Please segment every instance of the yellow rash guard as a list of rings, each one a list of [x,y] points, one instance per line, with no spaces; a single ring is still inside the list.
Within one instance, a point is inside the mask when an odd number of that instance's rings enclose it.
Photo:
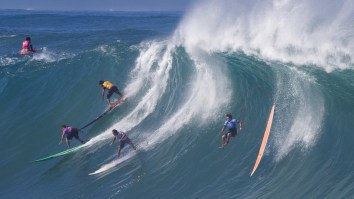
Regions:
[[[110,90],[114,85],[110,82],[109,81],[105,81],[102,85],[103,85],[103,87]]]

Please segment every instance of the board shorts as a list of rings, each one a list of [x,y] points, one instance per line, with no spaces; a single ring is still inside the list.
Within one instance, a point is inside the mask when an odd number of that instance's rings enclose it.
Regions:
[[[108,99],[113,95],[111,94],[116,93],[120,95],[120,93],[117,87],[115,86],[112,87],[112,88],[108,90],[107,99]]]
[[[231,133],[231,136],[234,137],[237,135],[237,129],[236,128],[234,129],[229,129],[229,132],[227,133]]]
[[[124,149],[122,148],[126,145],[125,144],[129,143],[127,144],[131,144],[131,140],[128,138],[126,138],[120,142],[120,149]]]
[[[69,140],[70,140],[74,137],[77,139],[79,139],[78,133],[80,132],[76,129],[74,129],[70,132],[66,134],[68,135],[65,137]]]

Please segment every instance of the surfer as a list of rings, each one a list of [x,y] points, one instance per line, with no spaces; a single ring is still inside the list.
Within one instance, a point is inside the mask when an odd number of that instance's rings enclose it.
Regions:
[[[22,54],[26,54],[37,51],[33,48],[31,41],[31,38],[29,37],[25,37],[27,38],[23,41],[22,46],[22,48],[20,52]]]
[[[120,153],[121,149],[125,146],[126,143],[130,145],[135,151],[136,149],[136,148],[129,138],[127,137],[126,133],[122,131],[117,131],[115,128],[114,130],[113,128],[112,133],[114,137],[111,143],[110,144],[111,147],[116,139],[119,140],[119,146],[117,154],[118,152],[118,158],[120,157]]]
[[[241,120],[233,119],[231,114],[226,114],[226,120],[223,127],[222,128],[220,132],[220,136],[221,134],[222,136],[222,143],[220,148],[223,149],[229,142],[231,137],[235,137],[237,134],[237,124],[239,124],[240,132],[242,129],[242,122]],[[226,127],[230,130],[229,131],[223,135],[222,135],[225,129]]]
[[[83,131],[79,129],[74,127],[70,127],[65,125],[62,125],[62,132],[61,141],[60,139],[59,145],[61,144],[65,135],[66,135],[66,141],[68,148],[71,148],[70,143],[70,141],[73,137],[79,141],[83,144],[86,143],[80,139],[78,134],[80,130],[82,133]]]
[[[111,82],[107,81],[100,80],[99,83],[99,85],[103,88],[102,93],[102,100],[104,100],[104,94],[106,89],[108,90],[107,99],[109,105],[112,106],[111,102],[110,101],[110,97],[111,97],[113,93],[117,93],[121,97],[123,97],[122,93],[118,90],[117,86],[113,85]]]

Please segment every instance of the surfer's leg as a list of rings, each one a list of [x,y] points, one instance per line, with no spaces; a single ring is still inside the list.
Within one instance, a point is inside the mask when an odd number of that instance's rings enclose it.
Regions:
[[[67,137],[66,139],[66,143],[69,149],[70,148],[71,148],[69,139]]]
[[[112,88],[113,92],[117,94],[121,97],[123,97],[123,95],[116,86]]]
[[[77,140],[81,142],[82,144],[86,143],[84,141],[80,139],[78,135],[78,131],[74,131],[76,132],[73,132],[73,137]]]
[[[130,146],[135,150],[136,150],[136,148],[132,142],[130,140],[129,142]]]
[[[224,135],[222,135],[221,140],[221,147],[219,148],[222,148],[224,143]]]
[[[120,148],[119,146],[117,154],[119,159],[120,156],[121,146]]]
[[[123,97],[123,94],[118,90],[114,93],[116,93],[121,97]]]
[[[227,135],[227,139],[226,144],[228,144],[232,135],[233,134],[229,133]]]
[[[76,140],[77,138],[78,142],[79,140],[81,144],[82,144],[86,143],[78,137],[75,137]]]
[[[111,102],[110,101],[110,97],[111,97],[113,93],[112,89],[111,88],[108,92],[107,96],[107,100],[110,106],[111,105],[112,106]]]
[[[227,137],[225,133],[222,137],[222,143],[220,148],[222,148],[223,149],[226,145],[226,139]]]
[[[111,101],[110,103],[110,98],[107,98],[108,104],[111,106],[112,106]],[[111,108],[112,108],[113,107],[111,107]]]

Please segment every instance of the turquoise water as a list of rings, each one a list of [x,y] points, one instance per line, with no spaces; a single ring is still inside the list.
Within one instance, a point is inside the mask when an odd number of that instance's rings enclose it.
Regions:
[[[285,2],[241,5],[242,1],[229,1],[219,5],[208,2],[182,13],[150,12],[140,13],[118,12],[69,12],[0,10],[0,119],[2,152],[0,189],[3,198],[241,198],[346,198],[352,198],[354,184],[352,134],[354,116],[353,27],[349,25],[353,18],[353,11],[347,1],[339,1],[330,15],[325,15],[311,4],[317,1]],[[87,128],[80,137],[89,141],[86,146],[72,154],[39,163],[31,163],[31,161],[65,150],[65,143],[59,145],[62,124],[80,127],[88,123],[107,108],[107,103],[100,100],[101,90],[97,82],[102,79],[112,82],[129,97],[112,112]],[[223,150],[218,149],[222,140],[218,134],[225,120],[224,113],[230,113],[244,122],[244,130]],[[135,154],[128,145],[122,151],[122,160],[116,160],[117,143],[110,148],[112,128],[125,131],[139,149]],[[271,107],[274,102],[276,107],[272,128],[264,156],[255,174],[250,176],[261,143]],[[21,56],[17,53],[26,35],[31,35],[33,46],[39,50],[33,55]],[[290,9],[293,18],[278,18],[287,14]],[[330,31],[324,31],[324,27],[337,30],[336,34]],[[102,168],[103,172],[93,175],[88,175]],[[232,8],[239,12],[227,12]],[[80,144],[73,140],[72,146]]]

